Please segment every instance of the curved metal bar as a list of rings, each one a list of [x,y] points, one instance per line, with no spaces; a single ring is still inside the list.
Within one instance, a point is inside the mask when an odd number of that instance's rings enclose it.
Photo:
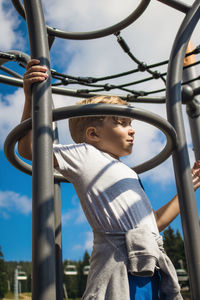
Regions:
[[[20,62],[18,63],[24,67],[26,67],[26,65],[30,59],[30,56],[23,52],[16,50],[10,50],[6,52],[5,53],[5,54],[9,54],[14,55],[12,60],[17,61],[17,57],[20,58]],[[10,61],[9,57],[8,59],[0,58],[0,65],[1,65],[5,63]]]
[[[109,27],[94,31],[86,32],[68,32],[56,29],[49,26],[45,26],[47,27],[47,32],[51,35],[61,38],[67,39],[78,40],[83,40],[94,39],[104,37],[117,32],[125,28],[137,20],[142,14],[150,3],[150,0],[141,0],[140,4],[138,6],[129,16],[118,23]],[[12,2],[19,14],[24,18],[25,16],[24,10],[20,0],[12,0]]]
[[[7,53],[16,55],[19,59],[20,58],[19,64],[25,68],[26,68],[26,66],[30,59],[31,59],[29,55],[21,51],[15,50],[10,50],[8,51],[7,52]]]
[[[23,6],[20,0],[12,0],[13,5],[17,11],[21,16],[22,17],[25,19],[26,18],[25,13],[24,7]]]
[[[194,3],[190,11],[185,17],[177,34],[172,50],[168,67],[167,86],[167,109],[168,119],[175,129],[178,137],[178,146],[173,155],[173,160],[176,179],[179,199],[181,216],[184,238],[187,259],[189,270],[190,282],[193,300],[200,299],[200,263],[200,232],[198,215],[191,174],[189,160],[189,158],[183,120],[181,102],[181,86],[183,63],[188,42],[195,27],[200,17],[200,1],[198,0],[194,2]]]
[[[200,95],[200,87],[195,87],[193,90],[193,92],[194,96],[199,95]]]
[[[53,111],[54,118],[53,116],[54,121],[61,120],[68,118],[85,116],[90,115],[114,115],[130,117],[138,120],[146,122],[158,128],[165,134],[167,139],[167,143],[163,150],[157,155],[153,158],[144,163],[133,168],[136,172],[141,173],[155,167],[161,163],[170,156],[171,152],[175,149],[177,142],[176,138],[176,134],[172,126],[164,119],[157,115],[147,111],[137,108],[129,107],[131,106],[125,107],[120,105],[96,104],[91,104],[89,105],[79,105],[69,106],[57,109]],[[28,119],[17,126],[12,130],[6,139],[4,147],[4,151],[6,156],[10,163],[20,170],[30,175],[31,175],[31,166],[20,159],[16,154],[14,150],[16,142],[23,136],[31,129],[31,119]],[[55,173],[55,179],[61,181],[66,181],[62,175]]]

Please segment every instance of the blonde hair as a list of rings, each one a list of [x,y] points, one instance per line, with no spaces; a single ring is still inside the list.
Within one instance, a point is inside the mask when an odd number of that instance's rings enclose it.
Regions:
[[[85,116],[81,117],[69,118],[69,128],[71,136],[75,143],[81,143],[85,142],[85,133],[87,128],[91,126],[102,126],[105,118],[105,116],[88,116],[84,117]],[[116,104],[127,105],[127,102],[121,99],[120,97],[116,96],[97,96],[89,98],[80,101],[76,103],[80,105],[89,104],[96,104],[100,103],[109,104]]]

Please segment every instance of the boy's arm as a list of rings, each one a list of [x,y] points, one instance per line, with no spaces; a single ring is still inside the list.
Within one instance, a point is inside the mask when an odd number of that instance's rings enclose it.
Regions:
[[[172,198],[173,199],[157,210],[155,211],[153,211],[155,217],[159,232],[160,232],[163,230],[176,218],[180,211],[178,199],[178,196],[176,195]]]
[[[44,66],[39,65],[40,61],[36,59],[32,59],[27,65],[26,71],[24,75],[23,85],[25,97],[25,101],[24,108],[21,120],[21,122],[31,117],[32,115],[32,85],[33,83],[45,81],[48,76],[47,72],[47,68]],[[18,145],[18,151],[21,156],[27,159],[32,160],[32,131],[30,130],[26,135],[19,140]],[[57,161],[54,155],[54,165],[57,166]]]
[[[173,198],[173,199],[163,206],[156,211],[154,211],[154,213],[158,228],[160,232],[166,228],[177,216],[180,212],[178,197],[176,194]],[[197,162],[196,161],[191,171],[192,173],[193,182],[193,186],[195,191],[200,187],[200,161]]]

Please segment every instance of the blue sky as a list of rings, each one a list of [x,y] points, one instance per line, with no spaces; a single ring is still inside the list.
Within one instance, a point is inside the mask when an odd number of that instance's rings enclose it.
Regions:
[[[0,244],[6,260],[31,260],[31,241],[32,237],[31,202],[32,194],[31,177],[15,169],[6,159],[3,150],[3,145],[7,135],[20,121],[24,101],[23,90],[0,83],[0,229]],[[88,41],[68,41],[56,39],[51,51],[51,67],[61,72],[76,76],[102,76],[134,69],[136,66],[118,46],[115,37],[112,36],[96,40]],[[153,0],[148,8],[138,21],[121,32],[136,57],[149,64],[168,59],[174,38],[183,18],[183,14]],[[126,0],[126,5],[119,0],[102,0],[100,4],[90,0],[84,1],[84,7],[81,0],[75,1],[69,5],[67,1],[62,0],[56,1],[43,1],[46,20],[48,24],[57,28],[75,31],[87,31],[111,25],[126,17],[133,9],[131,0]],[[63,259],[70,259],[77,260],[82,258],[85,250],[91,251],[92,241],[92,235],[91,230],[84,216],[72,184],[61,183],[62,216]],[[19,50],[29,54],[29,44],[25,22],[21,18],[12,6],[11,1],[0,0],[0,51]],[[141,175],[145,189],[154,209],[159,208],[175,195],[176,190],[172,164],[170,158],[160,166]],[[165,140],[158,130],[146,124],[134,121],[133,125],[136,129],[135,147],[132,155],[125,158],[124,162],[131,166],[147,159],[158,153],[164,146]],[[60,142],[65,143],[72,143],[69,135],[67,121],[61,121],[59,125]],[[140,104],[138,106],[166,117],[165,105],[158,105],[152,104],[148,105]],[[77,99],[54,95],[55,107],[74,104]],[[139,85],[138,90],[150,90],[163,87],[161,82],[155,81]],[[185,128],[188,139],[189,153],[192,164],[194,160],[188,123],[183,106],[183,112],[185,120]],[[5,64],[23,75],[24,70],[14,62]],[[171,224],[174,229],[181,229],[180,216]],[[145,74],[137,74],[122,81],[143,78]],[[192,41],[195,46],[199,45],[198,36],[195,30]],[[199,210],[200,193],[196,192],[197,204]]]

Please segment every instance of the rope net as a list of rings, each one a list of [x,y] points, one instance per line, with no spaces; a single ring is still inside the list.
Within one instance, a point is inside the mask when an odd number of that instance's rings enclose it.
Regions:
[[[74,85],[78,86],[78,88],[74,89],[74,93],[79,94],[88,94],[89,97],[91,93],[103,93],[113,91],[121,92],[125,95],[122,96],[128,100],[126,101],[133,101],[140,97],[158,94],[166,91],[165,87],[166,81],[168,60],[161,61],[150,65],[134,56],[129,47],[127,43],[119,32],[116,35],[118,43],[123,50],[130,58],[136,65],[136,68],[120,73],[118,73],[102,77],[95,77],[89,76],[85,77],[75,76],[68,74],[61,73],[51,68],[52,82],[53,87],[59,86],[70,87]],[[24,53],[18,54],[0,51],[0,68],[1,74],[5,74],[11,76],[11,78],[24,78],[21,74],[17,73],[9,68],[2,65],[7,62],[13,61],[17,63],[24,68],[27,62],[23,54]],[[159,89],[146,91],[147,90],[137,90],[137,85],[146,82],[152,81],[153,80],[159,80],[163,83],[163,88]],[[128,81],[123,83],[117,84],[111,83],[111,80],[116,79],[121,79],[125,81],[126,76],[133,74],[138,74],[143,73],[144,75],[142,79],[133,81]],[[186,54],[186,57],[199,54],[200,52],[200,45],[197,45],[194,50]],[[182,82],[182,85],[185,85],[200,79],[200,75],[187,81]],[[183,67],[185,69],[198,65],[200,61],[196,61],[193,63]],[[165,72],[160,72],[159,67],[164,66],[166,70]]]

